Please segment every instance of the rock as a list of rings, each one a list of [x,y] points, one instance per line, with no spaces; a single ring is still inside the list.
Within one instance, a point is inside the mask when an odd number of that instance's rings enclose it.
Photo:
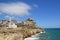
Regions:
[[[11,38],[7,39],[10,40],[23,40],[23,35],[21,34],[16,33],[18,34],[13,34]]]
[[[33,35],[44,31],[42,28],[38,28],[38,27],[32,18],[28,18],[27,20],[19,23],[18,24],[18,21],[16,25],[20,27],[15,28],[11,28],[3,27],[0,28],[0,40],[24,40],[24,39]]]

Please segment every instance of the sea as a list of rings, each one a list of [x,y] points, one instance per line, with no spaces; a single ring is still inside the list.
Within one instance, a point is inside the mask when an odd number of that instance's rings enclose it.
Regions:
[[[32,37],[25,38],[25,40],[60,40],[60,28],[45,28],[44,30],[46,31],[43,33],[39,33],[35,35],[30,36]]]

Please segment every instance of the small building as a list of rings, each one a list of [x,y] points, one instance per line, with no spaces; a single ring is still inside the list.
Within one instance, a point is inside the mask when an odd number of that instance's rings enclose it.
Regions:
[[[15,20],[11,20],[11,22],[7,20],[1,20],[0,23],[0,27],[4,27],[11,28],[17,28],[16,22],[17,23]]]
[[[11,22],[9,22],[8,27],[9,28],[17,28],[17,25],[15,23]]]

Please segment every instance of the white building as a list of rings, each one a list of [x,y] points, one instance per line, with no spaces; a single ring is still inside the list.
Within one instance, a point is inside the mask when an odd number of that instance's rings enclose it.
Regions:
[[[11,23],[11,21],[8,26],[8,28],[17,28],[17,25],[15,23]]]

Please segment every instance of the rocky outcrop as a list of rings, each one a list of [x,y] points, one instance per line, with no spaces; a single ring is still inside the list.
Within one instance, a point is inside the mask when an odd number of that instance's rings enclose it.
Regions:
[[[0,39],[5,40],[24,40],[26,38],[38,33],[43,32],[43,30],[39,29],[26,29],[28,28],[24,29],[16,28],[15,29],[11,28],[0,28],[0,36],[1,34]],[[2,37],[2,38],[1,39],[1,37]]]
[[[0,27],[0,40],[24,40],[26,38],[36,34],[41,32],[45,32],[44,31],[42,28],[38,28],[38,27],[32,18],[28,18],[28,19],[24,21],[19,23],[17,21],[16,24],[18,27],[16,28],[11,28],[3,27],[5,26]],[[8,21],[4,21],[3,24],[5,23],[9,24],[6,22]],[[2,25],[1,23],[0,25]],[[5,24],[5,25],[6,25],[7,24]]]
[[[35,21],[31,18],[28,18],[27,20],[20,22],[16,24],[18,27],[22,27],[23,29],[27,28],[28,29],[43,29],[39,27],[38,26]]]

